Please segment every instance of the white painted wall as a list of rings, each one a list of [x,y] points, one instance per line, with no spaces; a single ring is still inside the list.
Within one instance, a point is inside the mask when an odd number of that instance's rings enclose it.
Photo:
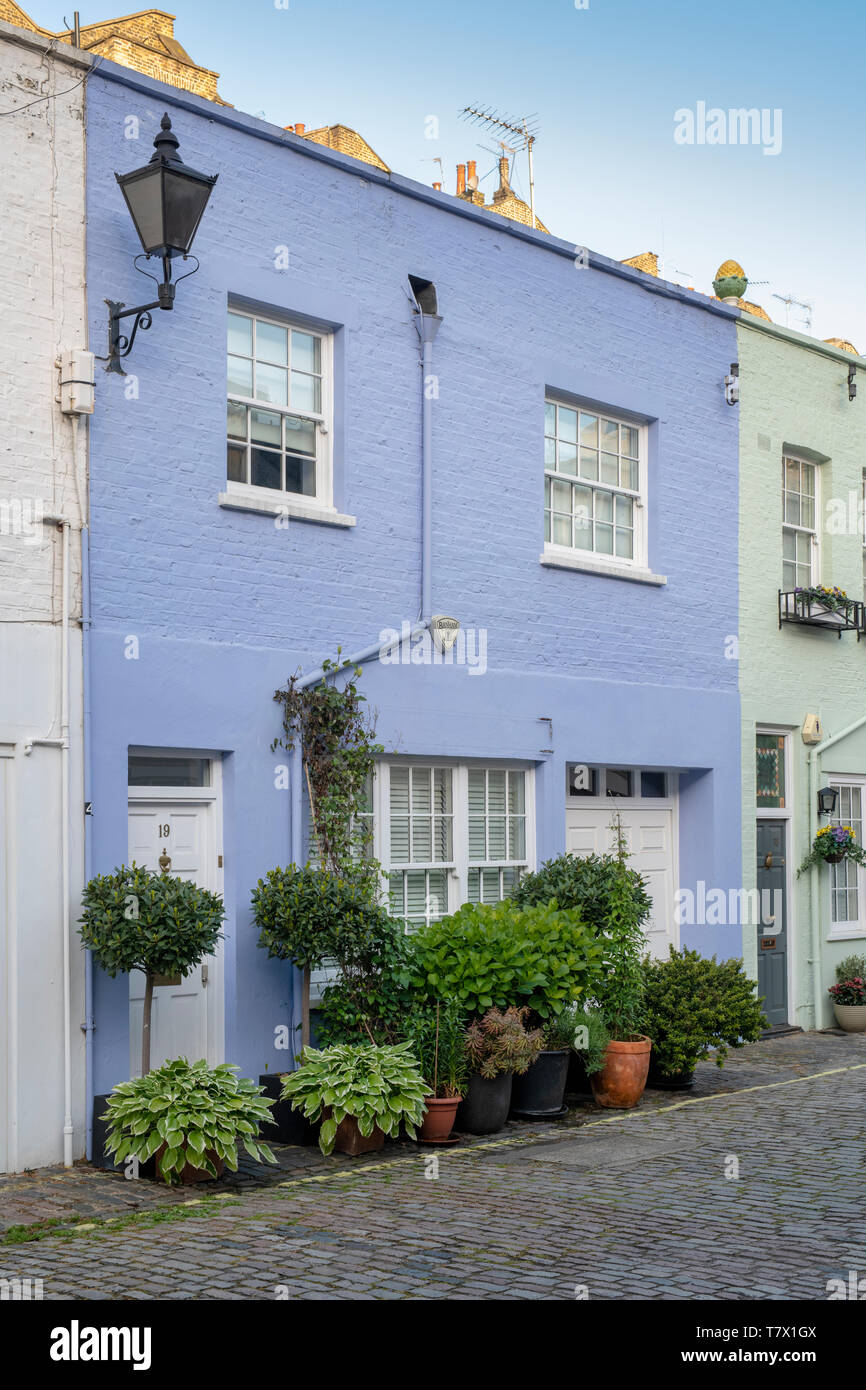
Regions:
[[[58,407],[59,377],[55,362],[61,349],[86,345],[84,262],[84,67],[69,48],[58,54],[38,37],[0,23],[0,110],[4,112],[0,150],[0,178],[3,184],[3,252],[0,256],[0,747],[0,1172],[62,1162],[64,1111],[63,951],[61,885],[61,756],[58,749],[38,746],[26,755],[25,741],[60,738],[62,532],[55,525],[39,525],[40,514],[63,514],[71,519],[70,672],[70,886],[72,989],[71,1025],[74,1157],[84,1154],[84,959],[75,927],[83,882],[83,824],[80,528],[86,517],[86,426],[62,415]]]

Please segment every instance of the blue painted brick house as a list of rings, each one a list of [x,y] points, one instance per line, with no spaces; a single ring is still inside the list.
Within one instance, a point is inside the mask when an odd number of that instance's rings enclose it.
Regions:
[[[257,878],[298,851],[300,790],[270,746],[280,727],[273,693],[293,672],[415,632],[415,637],[366,662],[362,682],[387,750],[370,793],[376,852],[387,870],[394,909],[414,921],[506,893],[520,872],[559,852],[608,848],[612,807],[621,811],[636,866],[648,875],[653,895],[652,950],[677,941],[727,956],[742,951],[739,926],[677,921],[677,891],[730,893],[740,885],[740,782],[737,677],[737,420],[721,389],[737,343],[731,310],[595,254],[581,267],[571,245],[106,63],[88,82],[88,271],[91,342],[106,338],[105,297],[139,304],[152,296],[131,265],[139,246],[113,175],[144,163],[165,110],[189,165],[220,176],[195,242],[202,270],[178,289],[176,310],[137,338],[123,377],[102,378],[91,433],[91,871],[132,859],[155,866],[159,856],[225,895],[226,940],[205,975],[157,987],[154,1059],[187,1051],[235,1062],[250,1076],[287,1065],[274,1030],[298,1022],[295,973],[258,950],[248,902]],[[94,1091],[104,1092],[135,1069],[140,993],[95,973]],[[434,612],[460,620],[460,640],[445,660],[422,625]],[[427,545],[422,500],[425,458],[432,487]]]

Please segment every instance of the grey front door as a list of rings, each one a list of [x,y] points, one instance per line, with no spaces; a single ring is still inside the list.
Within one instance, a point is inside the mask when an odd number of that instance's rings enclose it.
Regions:
[[[760,897],[760,919],[757,929],[758,963],[758,994],[764,998],[763,1008],[770,1026],[788,1024],[787,969],[787,915],[786,890],[787,822],[779,820],[757,820],[757,885]]]

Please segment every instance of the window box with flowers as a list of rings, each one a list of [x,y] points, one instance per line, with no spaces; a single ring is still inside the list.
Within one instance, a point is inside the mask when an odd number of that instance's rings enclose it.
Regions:
[[[849,598],[845,591],[837,586],[812,585],[788,591],[779,591],[779,627],[785,622],[834,630],[840,638],[843,630],[856,631],[859,642],[861,632],[866,631],[866,611],[863,604]]]

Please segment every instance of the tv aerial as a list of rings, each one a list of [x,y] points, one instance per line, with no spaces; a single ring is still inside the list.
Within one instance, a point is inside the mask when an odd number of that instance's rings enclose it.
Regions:
[[[516,141],[512,146],[502,139],[497,140],[502,149],[510,151],[512,155],[527,150],[530,197],[530,209],[533,229],[538,227],[535,212],[533,156],[534,143],[538,137],[538,123],[536,114],[517,117],[506,116],[494,109],[475,104],[462,108],[459,114],[466,119],[488,130],[495,136],[505,136]]]

